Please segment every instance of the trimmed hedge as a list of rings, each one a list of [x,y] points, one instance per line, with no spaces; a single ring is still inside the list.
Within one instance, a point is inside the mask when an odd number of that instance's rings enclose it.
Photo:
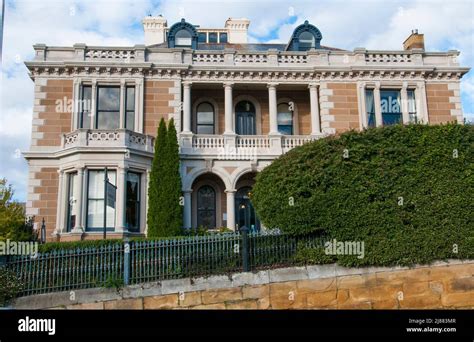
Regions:
[[[262,222],[268,227],[279,228],[285,232],[297,234],[321,230],[338,241],[365,241],[365,257],[360,259],[355,256],[334,256],[340,264],[348,266],[377,265],[406,265],[448,258],[474,258],[474,126],[449,124],[435,126],[417,125],[401,125],[370,129],[363,132],[348,132],[336,137],[328,137],[296,148],[276,160],[258,175],[252,193],[252,201]],[[305,247],[299,255],[311,260],[324,262],[325,254],[318,250]]]

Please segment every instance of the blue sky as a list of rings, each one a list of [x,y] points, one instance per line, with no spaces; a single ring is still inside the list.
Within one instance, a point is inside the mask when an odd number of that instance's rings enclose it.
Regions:
[[[170,25],[183,17],[188,21],[202,27],[222,27],[228,17],[245,17],[251,20],[249,38],[251,42],[287,42],[295,26],[307,20],[319,28],[323,36],[322,44],[351,50],[357,47],[364,47],[368,49],[401,49],[404,40],[414,28],[425,35],[426,50],[431,51],[461,50],[460,61],[463,66],[472,67],[474,63],[474,6],[472,1],[463,0],[439,1],[416,0],[406,1],[378,1],[372,0],[332,1],[326,0],[316,1],[242,0],[238,1],[226,0],[161,1],[143,0],[85,0],[79,1],[39,0],[7,0],[5,16],[0,97],[0,177],[6,177],[16,190],[15,199],[22,201],[26,200],[27,182],[27,164],[20,152],[29,149],[33,103],[33,82],[29,79],[24,62],[33,58],[32,44],[39,43],[60,46],[69,46],[75,43],[85,43],[89,45],[105,45],[126,46],[143,43],[142,18],[149,14],[162,14]],[[465,116],[474,121],[474,70],[463,77],[461,94]]]

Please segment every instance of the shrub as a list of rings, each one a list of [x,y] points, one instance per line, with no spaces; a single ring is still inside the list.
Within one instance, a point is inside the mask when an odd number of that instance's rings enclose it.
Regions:
[[[24,285],[20,279],[16,274],[16,273],[3,267],[0,267],[0,306],[5,306],[21,292],[24,286]]]
[[[436,259],[474,257],[474,212],[471,207],[474,196],[474,127],[454,124],[434,126],[419,125],[395,126],[371,129],[361,132],[347,132],[338,137],[328,137],[296,148],[276,160],[258,175],[252,194],[252,201],[262,222],[268,227],[280,228],[284,232],[296,234],[319,230],[340,241],[365,241],[365,258],[359,259],[355,256],[337,256],[338,262],[346,266],[408,264],[429,262]]]

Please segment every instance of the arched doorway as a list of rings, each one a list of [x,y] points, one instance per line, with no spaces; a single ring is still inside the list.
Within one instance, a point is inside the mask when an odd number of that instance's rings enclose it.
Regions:
[[[240,229],[244,225],[249,228],[251,232],[260,232],[260,222],[256,214],[256,212],[250,200],[251,186],[244,186],[237,191],[235,199],[235,203],[236,223]]]
[[[256,135],[256,112],[255,107],[252,102],[245,100],[237,103],[235,108],[236,122],[236,133],[240,135]]]

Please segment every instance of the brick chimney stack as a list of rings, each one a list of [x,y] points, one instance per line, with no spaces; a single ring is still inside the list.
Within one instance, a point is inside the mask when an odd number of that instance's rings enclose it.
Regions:
[[[423,49],[425,48],[424,43],[424,36],[423,34],[419,34],[417,29],[414,29],[410,35],[403,43],[404,50],[421,49],[425,50]]]

